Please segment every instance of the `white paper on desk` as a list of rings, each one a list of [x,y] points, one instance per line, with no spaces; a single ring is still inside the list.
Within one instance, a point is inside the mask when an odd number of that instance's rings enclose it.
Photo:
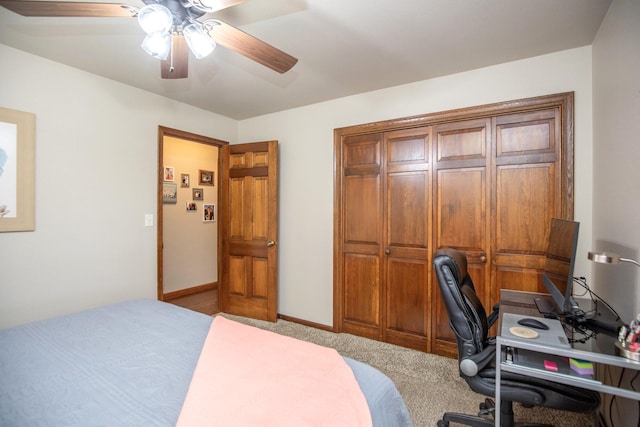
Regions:
[[[531,318],[531,316],[520,315],[511,313],[505,313],[502,315],[501,328],[501,336],[511,338],[516,338],[531,341],[539,344],[567,348],[571,347],[561,322],[556,319],[539,318],[535,316],[535,319],[543,323],[550,328],[547,330],[537,329],[531,328],[540,334],[535,338],[524,338],[518,337],[510,332],[508,331],[512,327],[523,327],[517,323],[519,319],[527,318]]]

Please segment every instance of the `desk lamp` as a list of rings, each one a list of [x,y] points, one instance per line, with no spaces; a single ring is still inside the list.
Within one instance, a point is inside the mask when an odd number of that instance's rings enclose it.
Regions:
[[[603,252],[588,252],[588,259],[595,262],[599,263],[612,264],[617,264],[623,262],[628,262],[634,264],[640,268],[640,263],[632,259],[620,257],[617,253]]]
[[[640,361],[640,342],[637,341],[640,339],[640,313],[638,317],[631,322],[628,329],[624,325],[620,329],[618,339],[615,343],[615,345],[621,355],[629,359],[636,361]],[[588,259],[597,263],[614,264],[618,264],[622,262],[628,262],[640,267],[640,263],[636,260],[620,257],[617,253],[601,252],[588,252]]]

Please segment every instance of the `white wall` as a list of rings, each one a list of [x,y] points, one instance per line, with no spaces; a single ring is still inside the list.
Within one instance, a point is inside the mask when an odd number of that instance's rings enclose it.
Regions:
[[[579,253],[584,256],[577,261],[575,274],[589,277],[590,271],[586,255],[591,243],[592,115],[591,46],[571,50],[377,91],[241,121],[239,125],[238,142],[272,139],[280,141],[280,160],[279,313],[327,325],[333,324],[333,129],[339,127],[502,101],[570,91],[575,91],[575,219],[581,222]]]
[[[133,297],[154,297],[156,290],[155,228],[144,228],[144,213],[156,213],[157,125],[162,125],[234,142],[276,139],[280,141],[280,232],[279,313],[327,325],[332,325],[333,175],[333,129],[339,127],[494,102],[569,91],[576,92],[576,176],[576,219],[582,222],[579,252],[584,253],[591,247],[592,117],[591,47],[586,47],[354,96],[237,122],[0,45],[0,63],[13,65],[4,69],[0,85],[0,106],[36,113],[36,231],[32,233],[0,233],[0,327],[12,325]],[[588,276],[587,261],[579,260],[575,273]]]
[[[144,228],[144,214],[156,212],[157,170],[157,126],[161,125],[230,141],[236,140],[237,127],[236,121],[43,59],[0,44],[0,63],[3,67],[0,83],[0,106],[36,114],[36,230],[32,232],[0,233],[0,328],[117,301],[138,297],[156,298],[156,227]]]
[[[593,45],[594,129],[593,250],[615,251],[626,258],[640,259],[640,137],[640,0],[614,0],[599,30]],[[617,309],[626,322],[640,313],[640,268],[627,263],[618,265],[593,264],[594,276],[594,287],[598,293]]]

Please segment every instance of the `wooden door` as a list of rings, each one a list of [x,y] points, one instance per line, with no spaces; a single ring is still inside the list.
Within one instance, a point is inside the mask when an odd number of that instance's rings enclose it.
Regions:
[[[334,312],[334,323],[344,332],[379,340],[381,336],[383,265],[381,261],[383,248],[382,155],[383,134],[373,134],[349,136],[337,143],[336,150],[340,150],[340,173],[336,178],[341,182],[339,194],[340,198],[335,202],[342,207],[335,211],[340,215],[339,221],[342,226],[336,233],[340,241],[342,252],[336,257],[335,266],[336,282],[343,286],[334,290],[340,295],[337,299],[340,303]]]
[[[434,172],[436,183],[434,187],[434,202],[433,207],[435,211],[434,244],[436,248],[451,247],[464,251],[467,256],[469,273],[473,279],[476,291],[484,306],[488,308],[490,301],[490,203],[491,125],[490,119],[475,119],[433,126],[434,142]],[[434,291],[432,318],[433,325],[432,342],[432,349],[434,353],[452,356],[456,355],[455,337],[449,325],[449,320],[434,273],[432,279]]]
[[[430,145],[428,128],[420,128],[395,132],[348,136],[335,147],[341,152],[341,198],[340,221],[343,227],[340,233],[342,252],[336,261],[342,287],[338,290],[341,302],[336,323],[340,330],[350,333],[425,351],[429,345],[429,271],[430,185],[429,171]]]
[[[384,268],[383,299],[384,314],[383,319],[383,341],[429,352],[430,303],[429,299],[430,249],[431,204],[430,177],[431,156],[429,127],[418,128],[385,133],[384,138],[384,152],[385,178],[383,184],[383,192],[385,199],[383,215]]]
[[[494,120],[495,144],[495,163],[493,174],[495,185],[495,201],[493,205],[494,229],[493,285],[490,297],[493,302],[498,302],[500,288],[547,293],[542,281],[551,218],[573,219],[573,205],[566,202],[567,197],[572,196],[572,190],[566,179],[572,177],[572,157],[563,152],[561,124],[563,120],[561,107],[554,107],[540,110],[497,116]]]
[[[500,300],[500,289],[511,289],[546,293],[541,279],[551,218],[567,216],[563,193],[562,152],[558,143],[561,139],[559,107],[497,116],[492,118],[459,122],[435,126],[436,172],[436,247],[452,247],[465,251],[468,259],[468,269],[482,303],[487,311]],[[448,324],[448,318],[439,294],[433,306],[433,353],[457,356],[455,338]]]
[[[456,356],[456,345],[430,264],[434,251],[441,247],[457,247],[467,254],[470,273],[486,311],[499,301],[500,288],[544,292],[541,277],[551,218],[573,219],[573,93],[557,94],[352,126],[335,130],[334,267],[334,326],[338,330],[450,356]],[[421,319],[422,304],[426,304],[426,316]]]
[[[221,177],[221,185],[225,185],[226,190],[222,196],[228,207],[221,221],[225,221],[228,230],[227,243],[223,248],[223,277],[221,293],[221,311],[229,313],[274,322],[277,318],[277,287],[278,185],[278,141],[265,142],[231,145],[228,150],[228,176]]]

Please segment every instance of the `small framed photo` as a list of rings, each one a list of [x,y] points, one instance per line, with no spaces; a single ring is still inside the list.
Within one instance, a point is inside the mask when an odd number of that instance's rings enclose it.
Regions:
[[[193,188],[192,191],[192,199],[195,201],[202,201],[203,199],[203,189],[201,188]]]
[[[166,166],[164,168],[164,181],[169,182],[173,182],[174,180],[174,167]]]
[[[181,180],[180,180],[182,189],[183,188],[188,188],[190,183],[190,178],[189,174],[181,174]]]
[[[174,183],[169,183],[165,182],[163,185],[163,203],[172,204],[178,203],[177,202],[177,185]]]
[[[214,184],[214,173],[213,171],[203,170],[199,170],[199,184],[202,185],[209,185],[213,186]]]
[[[197,204],[194,202],[186,202],[186,211],[197,211]]]
[[[211,222],[215,221],[215,205],[211,204],[205,204],[203,207],[203,222]]]

